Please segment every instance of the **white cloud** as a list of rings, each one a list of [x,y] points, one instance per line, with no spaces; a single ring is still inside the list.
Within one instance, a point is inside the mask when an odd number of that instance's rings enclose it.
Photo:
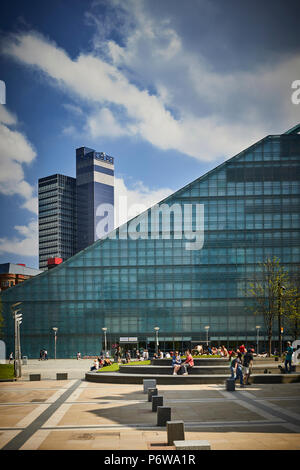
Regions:
[[[238,121],[229,126],[216,115],[209,118],[197,116],[182,109],[176,120],[159,96],[151,94],[145,89],[140,89],[129,81],[121,69],[91,54],[80,54],[77,59],[71,60],[65,51],[33,32],[18,35],[4,46],[4,50],[8,54],[28,65],[34,66],[43,71],[61,87],[95,107],[96,103],[103,109],[87,119],[87,126],[92,136],[99,135],[117,136],[127,134],[138,135],[152,144],[162,149],[175,149],[191,156],[204,160],[214,159],[225,153],[230,155],[244,147],[259,136],[257,125],[249,129]],[[163,54],[170,59],[179,54],[180,42],[174,34],[167,30],[170,40],[166,47],[165,54],[162,50],[158,53],[160,62],[164,62],[161,56]],[[116,118],[108,105],[112,105],[122,110],[122,120]],[[127,56],[126,64],[130,63],[130,52],[126,50],[122,52]],[[151,31],[149,26],[148,36],[151,37]],[[235,139],[231,138],[235,133]]]
[[[36,158],[36,153],[31,144],[27,139],[25,135],[15,129],[17,123],[17,119],[4,105],[0,105],[0,192],[8,196],[19,195],[24,199],[23,206],[32,212],[37,213],[37,201],[34,195],[34,188],[25,180],[23,166],[25,164],[29,165]]]
[[[174,149],[192,157],[206,161],[232,156],[266,134],[284,131],[298,121],[298,107],[291,104],[291,84],[297,75],[300,65],[300,56],[296,54],[283,58],[279,55],[276,61],[255,68],[222,72],[218,71],[198,53],[188,48],[170,18],[151,16],[148,2],[133,0],[127,2],[112,0],[107,7],[105,15],[96,14],[94,8],[99,2],[95,1],[85,18],[97,29],[93,39],[94,50],[90,53],[81,53],[73,60],[64,50],[35,31],[21,33],[8,38],[3,48],[5,53],[27,65],[44,72],[50,83],[60,87],[71,97],[76,98],[76,105],[63,105],[70,111],[86,119],[82,128],[90,138],[105,137],[137,136],[164,150]],[[67,136],[79,132],[70,124],[63,131]],[[112,38],[111,31],[118,31],[122,38],[118,45]],[[78,105],[81,99],[88,112],[82,113]]]
[[[129,220],[160,201],[175,191],[168,188],[151,189],[144,185],[142,181],[135,182],[131,188],[128,188],[125,183],[123,178],[115,178],[115,227],[117,227]]]
[[[111,110],[107,108],[103,108],[99,111],[90,115],[87,119],[86,126],[86,130],[92,138],[95,138],[103,136],[105,137],[114,138],[130,134],[129,128],[123,127],[118,123]]]
[[[0,238],[0,253],[16,254],[23,256],[38,256],[38,233],[37,220],[33,219],[27,226],[15,226],[14,228],[18,234],[17,236],[6,238]]]

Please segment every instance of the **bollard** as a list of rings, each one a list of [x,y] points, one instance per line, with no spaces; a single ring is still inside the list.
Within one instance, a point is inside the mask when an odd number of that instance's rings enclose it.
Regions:
[[[171,421],[171,407],[159,406],[157,408],[157,426],[163,427],[161,426],[166,426],[167,421]]]
[[[41,379],[41,374],[30,374],[29,376],[29,380],[32,381],[40,381]]]
[[[163,396],[155,395],[153,395],[152,398],[152,412],[156,412],[158,406],[163,406]]]
[[[156,379],[143,379],[144,393],[148,393],[148,388],[156,388]]]
[[[148,388],[148,402],[151,402],[152,400],[152,396],[157,395],[158,395],[158,391],[157,388]]]
[[[168,445],[173,447],[174,441],[184,441],[185,437],[184,428],[184,422],[182,421],[167,421],[166,426],[167,424],[167,437]]]
[[[56,375],[56,379],[59,380],[68,380],[68,373],[57,373]]]
[[[230,378],[226,380],[226,390],[229,391],[235,391],[235,380],[234,378]]]

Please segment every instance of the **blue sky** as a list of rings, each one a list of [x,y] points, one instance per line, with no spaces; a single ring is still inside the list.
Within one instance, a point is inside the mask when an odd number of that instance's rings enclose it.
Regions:
[[[148,207],[267,134],[281,133],[300,121],[300,107],[291,102],[291,83],[300,78],[300,48],[298,20],[300,11],[299,2],[216,0],[191,0],[187,2],[172,0],[112,0],[14,1],[2,0],[0,8],[0,32],[1,36],[0,79],[6,81],[6,105],[0,105],[0,202],[2,222],[0,232],[0,262],[18,262],[37,267],[37,179],[57,172],[75,177],[75,148],[84,145],[115,156],[116,196],[127,196],[130,205],[138,204]]]

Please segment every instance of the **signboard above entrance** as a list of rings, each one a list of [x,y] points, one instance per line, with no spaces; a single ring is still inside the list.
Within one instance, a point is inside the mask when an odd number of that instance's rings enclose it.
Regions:
[[[120,341],[118,342],[122,343],[120,342],[131,343],[136,343],[138,342],[138,338],[136,337],[120,337]]]

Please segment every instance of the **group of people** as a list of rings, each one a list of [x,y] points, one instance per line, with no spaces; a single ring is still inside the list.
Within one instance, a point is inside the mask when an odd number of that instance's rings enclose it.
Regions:
[[[43,349],[40,350],[39,360],[48,360],[48,355],[47,350]]]
[[[93,363],[90,369],[90,371],[98,370],[104,367],[106,367],[110,365],[112,365],[112,363],[110,359],[105,357],[105,356],[102,355],[95,359],[94,359]]]
[[[252,371],[253,363],[253,359],[254,349],[252,346],[247,349],[243,343],[236,351],[229,351],[230,368],[231,372],[231,378],[234,378],[235,380],[239,379],[241,388],[246,385],[250,385],[249,380]]]
[[[181,375],[188,375],[188,371],[192,371],[191,370],[194,365],[194,361],[193,358],[189,349],[185,350],[186,359],[183,363],[180,355],[181,354],[177,351],[176,350],[172,357],[172,361],[173,375],[178,375],[179,371],[183,370],[183,374]]]
[[[218,347],[218,348],[214,346],[208,346],[208,345],[205,347],[201,345],[197,345],[193,350],[192,348],[192,353],[195,355],[200,355],[198,356],[205,355],[219,355],[222,357],[228,357],[229,354],[228,351],[224,345]]]

